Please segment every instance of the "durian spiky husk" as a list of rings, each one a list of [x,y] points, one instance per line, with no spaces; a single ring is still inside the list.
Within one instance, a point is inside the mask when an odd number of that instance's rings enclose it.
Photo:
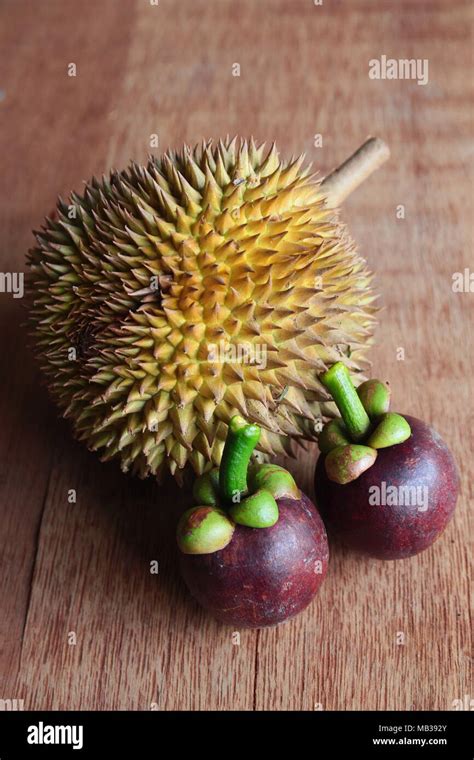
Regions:
[[[331,412],[327,394],[316,375],[342,357],[353,373],[361,373],[371,336],[375,311],[367,267],[334,213],[326,208],[320,181],[303,166],[304,157],[283,163],[274,145],[265,156],[264,145],[234,139],[150,158],[146,167],[132,163],[127,170],[87,184],[83,195],[71,194],[70,205],[59,201],[55,215],[36,236],[39,245],[29,252],[28,288],[32,298],[31,321],[38,351],[51,393],[81,440],[107,460],[118,456],[125,471],[131,468],[142,476],[170,471],[178,476],[189,461],[197,473],[219,462],[229,420],[236,412],[263,427],[259,448],[268,454],[291,453],[291,439],[316,439],[321,415]],[[235,362],[213,362],[216,346]],[[242,362],[242,350],[248,350],[255,363]]]

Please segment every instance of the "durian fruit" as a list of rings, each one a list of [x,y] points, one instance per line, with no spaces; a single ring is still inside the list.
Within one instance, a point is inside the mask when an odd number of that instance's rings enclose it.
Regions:
[[[28,288],[31,300],[30,317],[37,350],[52,395],[78,437],[105,460],[119,458],[124,472],[131,468],[141,476],[159,475],[168,468],[177,478],[189,462],[198,474],[219,463],[229,420],[237,413],[262,427],[259,449],[268,455],[291,453],[291,440],[317,439],[322,417],[332,413],[328,394],[317,376],[342,356],[351,371],[362,378],[374,322],[374,296],[370,288],[371,276],[336,214],[328,207],[324,185],[304,164],[304,157],[282,162],[274,145],[267,153],[263,145],[233,138],[150,158],[145,167],[132,162],[128,169],[88,182],[82,195],[72,193],[69,205],[59,199],[57,210],[36,235],[38,245],[29,252]]]

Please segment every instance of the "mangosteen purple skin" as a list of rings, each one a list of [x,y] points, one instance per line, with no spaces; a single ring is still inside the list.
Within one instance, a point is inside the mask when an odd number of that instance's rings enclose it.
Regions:
[[[436,431],[418,419],[404,414],[411,427],[411,436],[403,443],[379,450],[375,463],[355,480],[345,485],[340,485],[329,480],[326,474],[323,455],[319,456],[315,477],[316,503],[330,533],[337,535],[349,547],[379,559],[401,559],[415,555],[430,546],[444,530],[454,512],[459,490],[459,476],[453,456]],[[405,496],[402,487],[411,487],[411,496]],[[376,504],[378,493],[386,504]],[[398,504],[389,504],[395,499]]]
[[[256,628],[273,626],[296,615],[309,605],[322,584],[327,571],[329,551],[324,524],[314,504],[302,493],[300,499],[278,498],[279,521],[270,528],[253,528],[237,525],[231,541],[224,549],[210,554],[194,555],[180,553],[180,565],[183,578],[194,598],[219,621],[235,628]]]

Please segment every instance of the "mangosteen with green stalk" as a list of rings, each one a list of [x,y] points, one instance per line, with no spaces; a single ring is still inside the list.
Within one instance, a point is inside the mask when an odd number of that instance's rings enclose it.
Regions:
[[[390,391],[387,384],[375,379],[367,380],[355,390],[345,364],[337,361],[320,378],[331,394],[341,414],[341,419],[331,420],[322,430],[319,441],[321,455],[317,464],[315,478],[316,503],[327,526],[349,546],[377,558],[396,559],[409,557],[429,547],[444,530],[454,511],[459,489],[459,477],[452,454],[435,430],[414,417],[390,412]]]
[[[178,524],[177,537],[182,575],[191,593],[215,618],[228,625],[255,628],[275,625],[297,614],[309,604],[317,592],[326,574],[329,554],[325,528],[318,511],[305,494],[301,493],[290,473],[282,467],[274,464],[249,463],[260,436],[260,428],[237,415],[231,419],[220,466],[200,476],[194,483],[193,495],[197,505],[184,513]]]

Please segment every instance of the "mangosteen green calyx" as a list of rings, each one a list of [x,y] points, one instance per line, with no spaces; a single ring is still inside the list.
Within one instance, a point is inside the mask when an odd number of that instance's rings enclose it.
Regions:
[[[207,554],[224,548],[232,538],[235,523],[252,528],[269,528],[278,521],[279,513],[275,495],[299,496],[299,491],[290,473],[277,465],[255,464],[251,470],[250,489],[247,482],[247,472],[251,456],[260,438],[260,428],[254,424],[248,424],[240,415],[235,415],[230,422],[220,468],[215,468],[199,477],[194,483],[193,496],[200,505],[187,511],[180,520],[177,533],[178,545],[182,552],[190,554]]]
[[[412,556],[430,546],[443,531],[450,519],[455,508],[459,487],[459,478],[455,462],[448,448],[435,431],[423,422],[413,417],[390,412],[390,391],[387,384],[375,379],[367,380],[355,390],[346,366],[339,361],[319,378],[330,392],[341,414],[341,419],[335,419],[325,425],[318,440],[321,452],[315,475],[316,502],[327,526],[349,546],[377,558],[394,559]]]
[[[410,426],[403,416],[389,411],[390,403],[390,391],[388,385],[378,380],[373,379],[363,382],[356,391],[346,366],[342,362],[338,362],[320,376],[322,382],[330,392],[341,414],[342,419],[335,419],[326,424],[321,432],[319,443],[320,451],[326,455],[325,462],[326,472],[329,479],[342,485],[353,481],[375,463],[379,449],[399,444],[408,439],[411,434]]]
[[[202,474],[194,483],[193,496],[198,505],[186,511],[178,522],[177,535],[182,575],[193,596],[221,622],[239,627],[259,627],[275,625],[295,615],[308,605],[318,590],[326,574],[329,555],[325,528],[320,516],[313,504],[299,489],[290,473],[276,464],[262,464],[250,461],[260,435],[260,428],[237,415],[231,419],[220,466]]]

